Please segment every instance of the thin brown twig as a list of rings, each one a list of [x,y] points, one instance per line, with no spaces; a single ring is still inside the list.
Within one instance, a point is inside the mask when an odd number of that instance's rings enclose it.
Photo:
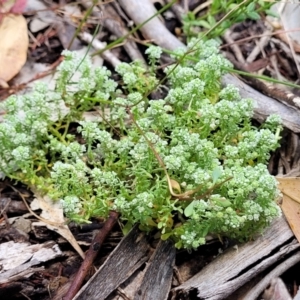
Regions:
[[[72,300],[81,287],[83,282],[99,251],[106,237],[113,227],[117,221],[119,213],[115,211],[110,211],[108,219],[105,221],[104,225],[100,230],[94,239],[89,249],[86,254],[85,258],[72,283],[67,293],[63,298],[63,300]]]
[[[3,209],[1,209],[0,214],[0,216],[3,215],[10,204],[11,203],[11,199],[9,198]]]
[[[266,36],[266,33],[262,33],[264,34],[253,35],[235,41],[231,43],[227,43],[220,46],[220,49],[223,49],[233,44],[240,44],[250,40],[252,40],[256,38],[261,38],[265,36]],[[300,31],[300,29],[293,29],[289,30],[280,30],[268,33],[269,36],[274,36],[285,33],[291,32],[295,32]]]
[[[48,69],[35,75],[35,76],[25,82],[21,83],[20,84],[11,86],[2,90],[1,91],[0,96],[0,101],[5,100],[3,99],[2,98],[2,93],[4,94],[5,90],[10,95],[14,94],[19,91],[20,91],[26,88],[28,84],[32,82],[45,77],[55,72],[55,68],[64,60],[64,56],[60,56],[54,63],[50,65]]]

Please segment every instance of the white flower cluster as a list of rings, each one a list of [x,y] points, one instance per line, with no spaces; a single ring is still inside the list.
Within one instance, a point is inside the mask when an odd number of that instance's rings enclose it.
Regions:
[[[112,171],[107,171],[99,170],[101,169],[95,167],[90,173],[91,173],[91,176],[94,180],[94,184],[97,186],[101,185],[104,186],[110,186],[110,187],[114,186],[118,186],[120,183],[119,178],[118,178],[116,173]]]
[[[131,156],[134,160],[140,164],[143,164],[149,157],[150,152],[151,154],[151,150],[144,137],[142,135],[139,139],[139,140],[129,152]],[[159,136],[152,132],[146,132],[146,137],[150,143],[154,146],[155,150],[161,155],[163,155],[167,149],[166,147],[168,142],[164,140],[159,137]],[[158,162],[155,163],[158,164]]]
[[[53,117],[53,112],[60,114],[63,106],[61,98],[59,94],[55,92],[49,92],[45,84],[40,83],[35,86],[34,90],[31,94],[20,96],[12,96],[2,103],[0,109],[6,112],[0,125],[0,153],[1,169],[4,174],[8,174],[17,169],[25,170],[31,164],[30,160],[38,155],[42,161],[46,155],[37,148],[41,140],[46,140],[48,135],[48,125],[51,121]]]
[[[86,146],[82,145],[77,142],[71,142],[67,145],[59,141],[55,138],[51,136],[52,137],[49,137],[50,142],[45,146],[49,147],[50,151],[56,154],[59,153],[65,161],[81,159],[85,154],[86,150]]]
[[[60,202],[63,208],[65,213],[68,214],[76,214],[80,213],[82,206],[81,202],[79,198],[75,196],[67,196],[60,200]]]
[[[78,222],[86,222],[92,217],[106,217],[111,209],[121,212],[121,218],[129,224],[140,223],[140,228],[148,231],[154,228],[160,229],[163,239],[172,238],[178,247],[195,248],[204,243],[207,234],[226,235],[233,238],[243,239],[264,228],[280,212],[273,200],[278,196],[276,181],[268,172],[266,164],[270,152],[277,148],[281,123],[279,116],[270,116],[260,128],[253,127],[250,119],[253,113],[253,101],[241,98],[237,88],[230,85],[221,89],[220,77],[231,64],[218,53],[217,44],[213,41],[206,42],[193,40],[189,47],[196,46],[177,67],[171,66],[166,69],[169,89],[165,99],[149,100],[146,95],[150,94],[158,83],[155,73],[155,66],[162,51],[156,47],[151,47],[147,50],[151,66],[147,69],[140,61],[129,64],[122,63],[116,68],[120,76],[120,90],[116,90],[118,84],[110,78],[110,72],[105,68],[93,68],[89,59],[84,59],[69,51],[64,52],[65,60],[60,66],[55,91],[50,93],[45,85],[37,85],[32,94],[9,98],[1,107],[6,113],[0,127],[0,167],[2,172],[25,183],[35,184],[54,198],[59,199],[68,217]],[[96,105],[101,117],[98,122],[83,120],[83,112],[90,110]]]
[[[225,164],[229,166],[236,164],[236,160],[239,160],[239,163],[243,165],[247,164],[251,161],[265,162],[269,157],[269,153],[270,149],[276,149],[278,142],[276,136],[271,130],[267,129],[262,129],[259,131],[246,131],[240,135],[241,140],[236,146],[228,145],[224,146],[224,152],[226,159]]]
[[[134,215],[136,219],[135,221],[138,221],[140,215],[146,215],[150,216],[152,213],[153,203],[154,199],[154,195],[148,192],[142,192],[144,193],[137,194],[131,201],[125,200],[125,199],[121,197],[117,197],[117,198],[114,203],[114,209],[121,211],[128,212],[129,211]]]
[[[157,61],[160,57],[162,53],[162,49],[159,47],[152,45],[145,51],[145,54],[147,54],[149,58],[150,59],[155,61],[153,62]]]

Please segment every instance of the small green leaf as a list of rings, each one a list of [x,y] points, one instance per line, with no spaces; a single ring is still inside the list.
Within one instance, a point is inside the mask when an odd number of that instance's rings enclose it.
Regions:
[[[195,201],[193,201],[185,208],[184,213],[184,215],[187,217],[189,217],[193,214]]]
[[[125,235],[127,235],[129,231],[130,231],[133,226],[132,223],[128,222],[126,224],[122,229],[122,233]]]
[[[203,229],[203,231],[202,236],[205,237],[206,237],[206,236],[208,233],[211,226],[209,225],[207,226]]]
[[[237,6],[238,8],[238,4],[234,3],[228,5],[228,10],[235,10],[236,8]]]
[[[216,167],[213,171],[212,173],[213,185],[215,184],[220,177],[222,173],[222,169],[220,167]]]
[[[257,12],[253,11],[248,13],[247,14],[247,15],[250,19],[255,20],[259,20],[260,18],[260,16]]]
[[[236,23],[244,21],[247,17],[245,13],[240,13],[235,20]]]
[[[247,12],[250,13],[254,11],[255,9],[255,2],[251,2],[247,7]]]
[[[175,243],[175,247],[178,249],[181,249],[183,246],[182,240],[179,241]]]
[[[267,9],[266,8],[265,13],[269,16],[271,16],[276,18],[280,18],[279,14],[277,12]]]
[[[160,221],[157,225],[157,228],[160,229],[163,227],[163,223],[161,222]]]
[[[232,203],[227,199],[221,200],[223,199],[221,199],[213,201],[219,206],[222,207],[228,207],[232,205]]]
[[[211,27],[215,25],[216,23],[216,21],[214,17],[210,15],[209,15],[207,19],[207,20]]]
[[[203,27],[207,29],[210,29],[211,27],[211,26],[208,22],[204,20],[200,20],[198,23],[198,25]]]
[[[165,233],[161,235],[161,240],[166,240],[173,234],[170,232],[166,233]]]

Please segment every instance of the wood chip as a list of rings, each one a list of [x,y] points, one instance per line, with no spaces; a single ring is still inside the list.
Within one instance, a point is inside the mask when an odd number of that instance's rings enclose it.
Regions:
[[[175,255],[176,253],[174,245],[171,241],[160,241],[154,253],[151,258],[146,270],[141,284],[135,295],[134,300],[140,300],[138,299],[149,300],[155,299],[158,300],[164,300],[168,299],[168,295],[170,290],[173,274],[173,269],[175,261]]]

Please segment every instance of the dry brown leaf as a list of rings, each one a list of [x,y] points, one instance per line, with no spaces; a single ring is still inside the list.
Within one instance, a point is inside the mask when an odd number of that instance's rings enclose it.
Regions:
[[[172,179],[170,179],[170,182],[173,190],[175,190],[180,193],[181,193],[181,189],[180,185],[176,180]]]
[[[73,247],[83,259],[85,255],[71,232],[66,224],[64,224],[65,220],[64,221],[63,211],[61,205],[57,202],[52,201],[48,196],[41,196],[38,192],[34,192],[36,198],[34,200],[30,205],[33,210],[40,209],[42,210],[42,212],[39,219],[44,222],[47,228],[56,232],[66,239]]]
[[[288,177],[284,178],[276,178],[279,183],[279,188],[283,195],[283,200],[281,206],[283,212],[291,228],[299,243],[300,243],[300,177]]]
[[[13,78],[20,70],[25,63],[27,58],[27,52],[29,40],[28,39],[27,24],[25,19],[22,15],[8,14],[5,15],[0,24],[0,35],[1,39],[0,56],[0,79],[6,82]]]

